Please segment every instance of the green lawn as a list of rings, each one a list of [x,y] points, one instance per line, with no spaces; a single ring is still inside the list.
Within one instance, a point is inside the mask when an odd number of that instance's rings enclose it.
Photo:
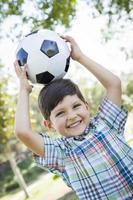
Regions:
[[[55,184],[55,180],[54,182],[52,177],[49,177],[49,178],[46,182],[41,179],[37,181],[37,185],[36,185],[33,187],[31,189],[29,185],[28,190],[29,192],[31,197],[27,199],[25,197],[24,193],[17,190],[16,192],[12,192],[8,194],[2,198],[0,199],[3,200],[13,200],[18,199],[19,195],[21,199],[22,200],[39,200],[43,199],[44,194],[45,196],[45,191],[47,191],[47,193],[50,189]]]
[[[51,195],[51,190],[53,195],[54,194],[59,191],[58,189],[60,188],[60,191],[63,183],[62,179],[58,178],[56,179],[52,178],[55,176],[51,174],[47,174],[46,177],[42,178],[40,178],[37,182],[36,181],[34,186],[30,186],[29,185],[28,190],[30,194],[30,198],[26,198],[24,197],[24,193],[21,192],[21,193],[17,191],[9,194],[1,198],[1,200],[19,200],[17,199],[26,200],[42,200],[47,199],[48,196]],[[60,199],[62,200],[77,200],[77,199],[74,194],[70,194],[63,198]]]

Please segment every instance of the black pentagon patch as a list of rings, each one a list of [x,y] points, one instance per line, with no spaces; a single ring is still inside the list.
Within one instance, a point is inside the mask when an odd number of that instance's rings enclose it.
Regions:
[[[70,56],[69,56],[66,61],[66,62],[65,72],[67,72],[69,68],[70,60]]]
[[[20,49],[19,50],[16,55],[17,60],[20,66],[22,66],[27,63],[28,53],[22,48]]]
[[[27,37],[38,32],[38,30],[34,31],[24,36]]]
[[[44,40],[41,46],[40,50],[46,55],[50,58],[54,56],[59,53],[59,50],[56,42],[54,41],[48,40]]]
[[[53,80],[54,76],[50,73],[48,71],[44,71],[46,72],[43,72],[39,74],[36,75],[36,77],[37,83],[46,84],[47,84],[51,81]]]

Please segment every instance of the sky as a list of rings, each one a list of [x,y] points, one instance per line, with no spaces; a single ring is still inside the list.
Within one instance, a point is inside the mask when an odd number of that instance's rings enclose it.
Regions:
[[[102,35],[101,30],[106,28],[105,27],[105,19],[104,17],[100,17],[96,19],[91,19],[88,15],[88,9],[84,4],[81,5],[78,14],[77,19],[73,25],[71,30],[70,33],[75,36],[75,37],[79,43],[86,54],[93,59],[111,70],[118,75],[122,72],[128,73],[129,72],[133,72],[133,59],[129,59],[128,62],[125,58],[125,53],[120,51],[120,47],[125,47],[130,52],[131,48],[133,50],[132,46],[133,42],[133,36],[132,38],[133,33],[133,29],[131,28],[132,24],[124,28],[123,32],[118,36],[118,34],[111,39],[108,43],[103,43]]]

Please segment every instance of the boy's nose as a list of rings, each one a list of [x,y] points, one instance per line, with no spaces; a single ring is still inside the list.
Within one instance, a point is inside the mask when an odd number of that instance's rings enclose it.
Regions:
[[[71,121],[72,120],[74,120],[77,116],[75,112],[71,111],[69,113],[68,111],[67,119]]]

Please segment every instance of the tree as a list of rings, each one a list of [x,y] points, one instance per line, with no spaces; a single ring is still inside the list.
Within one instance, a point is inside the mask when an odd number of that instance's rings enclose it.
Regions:
[[[11,137],[13,133],[14,114],[13,103],[11,100],[12,100],[12,97],[6,92],[7,90],[8,81],[8,77],[2,77],[1,75],[0,82],[0,152],[4,152],[5,154],[6,148],[7,142]],[[9,103],[10,101],[10,105]]]
[[[92,7],[92,12],[93,16],[101,15],[105,15],[108,17],[108,21],[109,25],[114,19],[117,21],[121,19],[122,18],[126,20],[132,20],[133,18],[132,14],[133,10],[133,1],[131,0],[99,0],[88,0],[86,1],[89,6]]]
[[[15,110],[14,97],[10,96],[8,92],[8,83],[9,77],[7,76],[3,76],[4,72],[3,72],[1,77],[0,78],[0,154],[1,154],[5,155],[1,158],[5,158],[9,161],[12,169],[17,178],[17,180],[21,188],[24,190],[26,197],[29,197],[29,195],[27,191],[25,182],[18,167],[16,162],[14,153],[12,150],[12,144],[11,142],[12,140],[14,144],[13,135],[14,120]],[[0,68],[2,68],[1,65]]]
[[[56,29],[59,25],[66,28],[70,27],[72,23],[71,23],[74,18],[76,14],[76,5],[82,1],[74,0],[47,0],[43,1],[43,0],[32,1],[28,0],[27,1],[21,0],[0,0],[0,23],[4,22],[4,20],[10,18],[16,19],[20,18],[16,22],[11,25],[11,31],[8,31],[7,36],[11,36],[14,32],[15,35],[15,29],[17,29],[17,34],[13,37],[20,37],[22,33],[22,25],[26,24],[27,27],[31,27],[29,31],[34,30],[41,28],[45,28]],[[120,22],[124,21],[126,26],[128,21],[132,21],[133,17],[133,0],[107,0],[109,1],[103,0],[84,0],[88,6],[88,14],[92,16],[92,17],[96,17],[100,15],[105,16],[108,26],[116,24],[118,28],[123,28],[124,24]],[[107,32],[103,31],[103,34],[106,40],[112,33],[112,26]],[[28,11],[30,7],[30,12]],[[115,31],[116,33],[116,26]]]
[[[72,1],[66,0],[59,1],[53,0],[48,0],[42,1],[44,0],[30,1],[26,3],[24,0],[15,0],[17,1],[11,0],[2,0],[0,3],[0,16],[1,22],[6,18],[9,16],[15,15],[17,16],[21,16],[23,22],[29,22],[29,19],[35,27],[41,27],[39,26],[46,28],[53,27],[56,25],[60,24],[64,25],[68,27],[71,21],[71,20],[75,13],[75,6],[77,1],[75,0],[70,0]],[[29,7],[31,7],[30,12],[30,14],[26,12],[24,14],[25,6],[29,6],[28,9],[29,12]]]
[[[31,20],[34,25],[38,27],[39,26],[43,24],[43,28],[47,26],[47,24],[52,25],[57,25],[58,23],[64,25],[69,26],[70,23],[72,18],[75,14],[75,7],[78,2],[77,0],[61,0],[58,1],[54,0],[39,0],[31,2],[29,0],[28,4],[23,0],[1,0],[0,5],[0,16],[1,22],[7,17],[12,15],[21,16],[24,23],[30,20]],[[92,12],[93,16],[97,16],[98,14],[107,15],[109,18],[110,23],[113,16],[117,16],[118,20],[126,14],[127,19],[133,20],[132,12],[133,6],[133,1],[131,0],[107,0],[109,1],[103,0],[86,0],[85,2],[87,3],[90,8],[92,8]],[[25,8],[25,5],[30,6],[35,10],[37,11],[33,13],[30,9],[31,14],[27,13],[26,14],[23,12]],[[46,23],[43,23],[45,19]]]
[[[72,1],[66,0],[58,0],[60,1],[52,0],[44,0],[46,1],[40,0],[35,1],[13,0],[2,0],[0,3],[0,23],[4,22],[5,19],[11,18],[16,19],[16,23],[15,21],[11,26],[11,32],[6,34],[11,36],[12,32],[15,33],[15,29],[19,29],[16,36],[20,37],[22,33],[22,25],[26,24],[27,27],[31,27],[29,31],[34,30],[41,28],[56,29],[54,28],[60,25],[66,28],[70,27],[71,23],[72,20],[75,15],[76,7],[77,0],[70,0]],[[29,13],[29,9],[30,7],[30,11]]]
[[[125,74],[125,79],[126,79],[125,83],[123,87],[124,88],[123,91],[123,103],[129,112],[132,112],[133,110],[133,74],[127,74],[126,76]]]
[[[83,94],[91,109],[91,115],[94,116],[95,116],[98,110],[100,102],[101,102],[104,96],[105,91],[102,85],[100,84],[96,81],[88,82],[88,79],[82,78],[81,77],[78,81],[79,87],[81,90]]]
[[[43,1],[43,0],[32,1],[16,0],[17,1],[11,0],[2,0],[0,3],[0,22],[3,22],[3,20],[10,16],[21,16],[22,21],[26,23],[30,21],[33,25],[35,27],[42,27],[47,28],[51,27],[51,28],[56,26],[59,24],[68,27],[71,23],[72,18],[75,16],[76,6],[80,1],[76,0],[61,0],[58,1],[54,0],[47,0]],[[121,18],[132,20],[133,18],[132,12],[133,10],[133,1],[131,0],[107,0],[109,1],[103,0],[88,0],[84,1],[86,2],[90,9],[92,16],[95,17],[99,15],[105,15],[108,17],[108,21],[110,24],[115,17],[118,22]],[[25,10],[27,11],[26,6],[28,6],[28,11],[29,11],[29,7],[31,7],[30,12],[24,12]]]
[[[97,84],[97,81],[94,81],[90,84],[87,79],[83,78],[80,78],[78,81],[81,89],[88,103],[90,104],[92,112],[92,115],[94,115],[98,112],[97,111],[99,104],[103,98],[105,94],[105,91],[102,85],[101,84]],[[122,74],[122,77],[125,77],[122,80],[122,91],[123,89],[122,96],[122,104],[130,114],[133,110],[133,74]]]

